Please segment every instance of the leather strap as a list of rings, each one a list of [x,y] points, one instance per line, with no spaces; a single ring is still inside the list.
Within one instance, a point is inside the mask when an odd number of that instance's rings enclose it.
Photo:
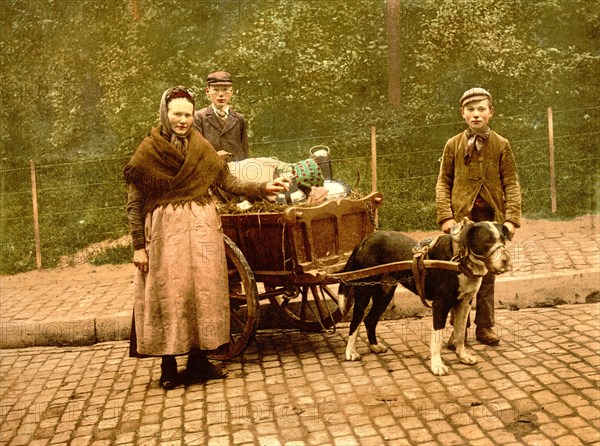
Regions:
[[[425,289],[426,269],[423,262],[426,252],[418,251],[413,255],[412,268],[413,275],[417,292],[424,306],[431,309],[431,305],[427,301],[425,297]]]

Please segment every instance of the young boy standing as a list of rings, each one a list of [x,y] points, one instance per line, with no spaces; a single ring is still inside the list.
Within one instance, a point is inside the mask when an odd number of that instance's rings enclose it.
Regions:
[[[246,121],[243,115],[233,110],[229,105],[234,92],[232,78],[228,72],[222,71],[217,71],[207,75],[207,84],[205,92],[210,102],[209,106],[197,111],[194,120],[194,127],[210,142],[221,158],[228,162],[235,161],[240,161],[248,157],[249,150]]]
[[[520,227],[521,205],[521,194],[514,156],[509,144],[508,140],[490,129],[488,123],[494,112],[491,94],[483,88],[472,88],[464,93],[460,100],[460,112],[468,127],[465,131],[449,139],[445,145],[436,187],[436,199],[437,221],[443,232],[448,233],[453,226],[465,216],[474,221],[493,221],[506,225],[512,238],[516,228]],[[476,326],[476,340],[494,347],[500,343],[500,339],[493,329],[494,323],[494,289],[495,275],[489,274],[484,277],[477,297],[475,322]]]

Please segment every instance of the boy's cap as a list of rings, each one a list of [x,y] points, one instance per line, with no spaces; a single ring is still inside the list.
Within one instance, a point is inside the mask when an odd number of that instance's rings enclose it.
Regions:
[[[490,93],[486,90],[477,86],[476,88],[472,88],[464,92],[459,102],[461,107],[465,105],[470,102],[483,100],[484,99],[488,99],[492,104],[492,97]]]
[[[210,73],[207,77],[207,86],[220,86],[218,85],[228,86],[233,84],[231,74],[227,72],[223,71],[215,71],[217,72]]]

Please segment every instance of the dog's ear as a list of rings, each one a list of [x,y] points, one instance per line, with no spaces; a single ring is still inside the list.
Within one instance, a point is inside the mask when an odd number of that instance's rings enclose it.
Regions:
[[[457,238],[456,239],[459,243],[459,244],[463,246],[467,246],[468,239],[468,235],[470,231],[473,227],[474,226],[474,222],[473,222],[466,217],[464,217],[462,221],[460,223],[460,233],[459,233]]]
[[[464,258],[464,264],[469,272],[476,276],[483,276],[488,273],[488,269],[483,261],[479,260],[469,255]]]
[[[471,221],[465,217],[461,223],[463,228],[460,234],[459,245],[463,259],[463,264],[471,274],[478,276],[483,276],[487,274],[488,270],[484,262],[471,255],[472,251],[471,246],[469,246],[469,233],[475,226],[475,222]]]

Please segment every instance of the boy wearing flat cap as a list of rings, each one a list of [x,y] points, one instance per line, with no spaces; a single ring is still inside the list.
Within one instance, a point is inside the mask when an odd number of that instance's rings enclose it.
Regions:
[[[234,110],[228,105],[233,95],[233,83],[231,75],[224,71],[216,71],[207,76],[205,93],[211,104],[203,109],[197,111],[194,120],[194,127],[210,142],[221,158],[228,162],[245,160],[248,156],[249,151],[246,120],[243,115]]]
[[[474,221],[494,221],[508,227],[511,239],[516,229],[520,226],[521,206],[521,191],[514,157],[509,141],[490,129],[488,123],[494,112],[491,93],[482,88],[471,88],[464,93],[460,100],[460,112],[468,127],[465,131],[449,139],[445,145],[436,187],[436,201],[437,221],[443,232],[448,233],[456,223],[466,217]],[[484,275],[477,297],[475,322],[476,326],[476,339],[486,345],[495,346],[499,344],[500,339],[493,329],[494,323],[494,290],[495,274]]]

